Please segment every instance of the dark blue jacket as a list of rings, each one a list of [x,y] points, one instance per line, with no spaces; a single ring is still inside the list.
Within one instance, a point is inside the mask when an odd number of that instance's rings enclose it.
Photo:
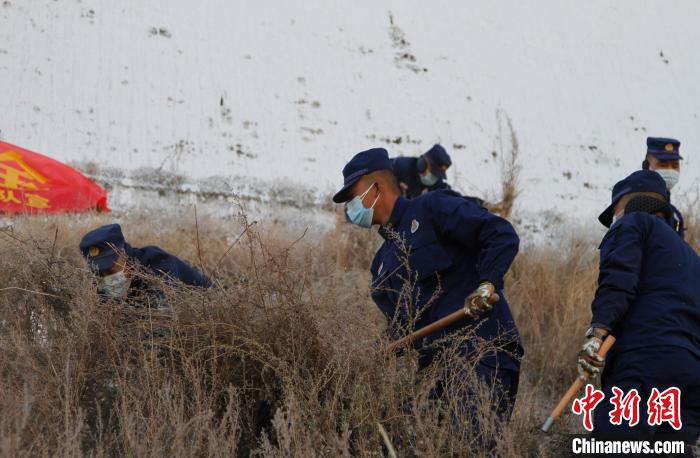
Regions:
[[[127,244],[125,250],[128,257],[136,260],[140,264],[157,275],[164,276],[177,280],[187,285],[201,287],[210,287],[212,282],[200,272],[177,257],[156,246],[149,246],[142,248],[136,248],[132,247]]]
[[[501,299],[490,312],[477,321],[466,318],[460,323],[426,338],[420,348],[422,365],[428,364],[439,349],[429,344],[449,333],[465,327],[475,327],[479,337],[505,345],[509,351],[521,356],[522,350],[519,335],[507,302],[502,292],[503,278],[518,252],[519,238],[510,223],[449,190],[438,190],[409,201],[402,197],[397,200],[388,225],[379,230],[385,240],[372,262],[372,298],[390,322],[390,331],[396,328],[392,323],[405,327],[411,316],[419,315],[413,329],[420,328],[464,307],[465,298],[475,290],[482,281],[491,281],[496,287]],[[416,287],[408,288],[406,263],[402,263],[403,251],[392,231],[403,239],[408,252],[407,261]],[[500,353],[497,360],[501,367],[519,371],[519,360]],[[495,365],[497,359],[491,355],[487,363]]]
[[[404,198],[412,199],[426,192],[442,189],[450,189],[450,187],[444,180],[440,180],[431,187],[427,187],[421,182],[417,166],[418,157],[399,157],[391,159],[394,173],[399,182]]]
[[[598,286],[592,306],[592,325],[607,327],[618,340],[611,351],[611,356],[627,351],[659,346],[676,346],[685,348],[700,357],[700,259],[690,246],[680,238],[664,219],[646,213],[637,212],[626,215],[613,225],[600,244],[600,268]]]

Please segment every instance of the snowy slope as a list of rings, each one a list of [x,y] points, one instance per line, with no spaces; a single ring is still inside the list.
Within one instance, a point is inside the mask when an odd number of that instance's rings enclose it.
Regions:
[[[657,1],[458,1],[345,1],[119,0],[5,0],[0,6],[0,136],[4,139],[78,165],[98,176],[106,169],[121,169],[128,177],[115,185],[115,194],[129,186],[132,171],[145,181],[161,172],[183,176],[194,183],[224,183],[227,189],[267,196],[271,186],[284,190],[300,187],[322,199],[340,183],[342,165],[353,153],[380,144],[394,154],[417,155],[437,141],[445,145],[455,160],[449,178],[458,189],[475,194],[496,194],[499,169],[499,111],[510,116],[520,143],[523,191],[516,210],[528,220],[543,212],[560,212],[586,222],[595,217],[608,198],[611,184],[640,165],[647,135],[679,136],[687,161],[677,196],[696,189],[700,172],[698,156],[700,144],[700,4],[697,0]],[[130,199],[115,195],[113,201],[127,206]]]

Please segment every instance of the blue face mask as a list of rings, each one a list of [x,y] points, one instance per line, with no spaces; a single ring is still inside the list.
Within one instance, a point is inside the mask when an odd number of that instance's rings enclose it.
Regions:
[[[680,175],[679,171],[672,169],[657,169],[656,172],[663,178],[666,183],[667,190],[671,191],[670,190],[678,183]]]
[[[434,175],[432,173],[428,172],[428,173],[424,175],[420,175],[420,180],[423,185],[427,187],[431,187],[437,183],[439,179]]]
[[[361,227],[370,228],[372,224],[373,209],[379,197],[379,193],[370,208],[365,208],[362,202],[363,198],[367,195],[369,191],[376,183],[373,183],[362,195],[354,197],[354,198],[345,204],[345,211],[346,217],[348,221]]]

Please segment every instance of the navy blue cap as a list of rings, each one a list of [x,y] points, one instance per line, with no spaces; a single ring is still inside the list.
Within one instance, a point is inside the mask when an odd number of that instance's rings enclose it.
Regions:
[[[452,164],[450,156],[442,146],[436,143],[433,147],[424,154],[433,166],[431,172],[435,176],[442,180],[446,179],[446,169]]]
[[[378,170],[392,170],[392,165],[387,152],[384,148],[374,148],[369,150],[363,151],[357,154],[347,163],[343,169],[344,183],[342,188],[334,195],[333,200],[336,203],[342,203],[350,200],[350,190],[355,183],[360,180],[363,176]]]
[[[126,244],[119,224],[110,224],[98,228],[87,233],[80,242],[80,249],[83,255],[86,259],[91,269],[96,272],[101,273],[112,268],[117,261],[119,256],[117,250],[122,250]]]
[[[679,153],[680,141],[672,138],[654,137],[647,137],[647,154],[654,156],[657,159],[662,161],[669,160],[683,160]]]
[[[664,197],[667,203],[669,200],[669,195],[666,188],[666,184],[662,177],[656,172],[647,170],[640,170],[633,173],[624,179],[615,184],[612,191],[611,203],[600,215],[598,219],[605,227],[610,227],[614,213],[614,207],[624,195],[631,193],[642,192],[651,192],[656,193]]]

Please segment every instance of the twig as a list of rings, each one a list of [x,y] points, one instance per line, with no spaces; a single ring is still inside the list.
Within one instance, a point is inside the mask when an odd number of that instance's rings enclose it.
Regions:
[[[28,243],[17,235],[15,235],[14,229],[10,226],[6,226],[8,227],[3,227],[0,233],[7,236],[11,239],[15,240],[15,241],[25,245]]]
[[[35,294],[40,295],[57,298],[61,299],[60,298],[60,296],[58,296],[51,294],[38,291],[30,290],[18,287],[6,287],[4,288],[0,288],[0,292],[5,291],[12,290],[16,290]]]
[[[239,241],[246,233],[251,227],[257,223],[257,221],[255,221],[251,224],[247,224],[245,225],[245,229],[243,231],[229,247],[227,248],[218,261],[214,269],[214,271],[218,270],[218,268],[223,260],[230,251]]]
[[[397,458],[397,454],[384,427],[383,427],[381,423],[377,422],[377,427],[384,443],[387,449],[388,455],[391,458]]]
[[[197,250],[200,267],[202,271],[202,272],[206,277],[206,271],[205,271],[202,259],[201,252],[198,221],[197,210],[196,203],[194,206],[195,222],[196,230],[196,234]]]
[[[289,250],[301,240],[305,237],[309,228],[307,227],[306,227],[303,232],[301,236],[300,236],[290,244],[287,248],[287,250]]]
[[[55,228],[55,232],[53,242],[52,244],[50,257],[49,262],[49,266],[53,265],[55,254],[55,250],[57,241],[58,233],[58,227],[56,224]]]

